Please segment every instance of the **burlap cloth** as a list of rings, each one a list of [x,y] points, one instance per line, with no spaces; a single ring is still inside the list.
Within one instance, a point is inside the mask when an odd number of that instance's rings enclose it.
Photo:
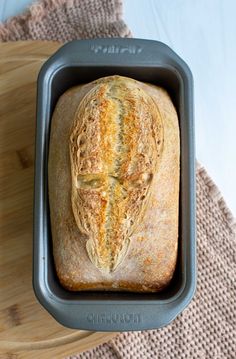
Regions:
[[[198,166],[197,171],[197,233],[198,255],[198,281],[196,294],[191,303],[178,318],[165,328],[157,330],[127,333],[122,333],[112,340],[89,351],[69,358],[85,359],[132,358],[136,359],[155,358],[163,359],[178,358],[197,359],[202,358],[211,359],[236,359],[236,242],[235,221],[217,188],[204,169]],[[122,19],[122,2],[117,0],[45,0],[35,4],[23,15],[12,19],[0,26],[0,37],[1,41],[36,39],[67,41],[78,38],[109,37],[127,37],[132,35]]]

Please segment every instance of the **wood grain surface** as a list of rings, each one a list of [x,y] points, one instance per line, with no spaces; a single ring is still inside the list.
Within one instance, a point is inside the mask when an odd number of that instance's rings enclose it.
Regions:
[[[32,226],[34,153],[36,80],[38,72],[43,63],[61,44],[50,42],[29,42],[23,42],[0,44],[0,134],[0,197],[1,201],[0,240],[0,359],[21,359],[36,358],[45,359],[60,358],[86,350],[112,338],[117,333],[105,333],[81,331],[77,331],[65,328],[56,322],[37,301],[33,293],[31,276],[32,268],[31,258],[32,254]]]

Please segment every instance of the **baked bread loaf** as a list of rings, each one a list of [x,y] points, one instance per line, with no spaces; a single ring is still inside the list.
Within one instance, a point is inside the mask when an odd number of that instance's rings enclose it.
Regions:
[[[175,267],[177,254],[178,234],[179,176],[179,131],[177,114],[168,94],[161,88],[121,76],[110,76],[70,89],[60,97],[52,118],[50,139],[48,172],[50,212],[54,259],[57,273],[61,284],[66,288],[73,291],[86,290],[116,290],[146,292],[160,291],[171,281]]]

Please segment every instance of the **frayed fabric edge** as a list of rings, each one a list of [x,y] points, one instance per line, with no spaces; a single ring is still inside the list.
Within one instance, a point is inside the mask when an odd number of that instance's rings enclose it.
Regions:
[[[4,22],[0,24],[0,41],[9,41],[9,36],[13,32],[20,37],[21,28],[21,24],[26,23],[33,21],[40,21],[47,15],[49,11],[53,10],[57,6],[61,6],[67,3],[67,7],[71,3],[73,6],[74,0],[48,0],[50,1],[43,0],[39,0],[30,5],[27,9],[22,15],[18,15],[10,18]]]
[[[36,22],[40,22],[49,12],[54,10],[56,7],[61,6],[72,7],[76,5],[76,0],[38,0],[28,7],[28,8],[22,15],[18,15],[10,18],[6,21],[2,23],[0,21],[0,41],[4,42],[9,40],[13,31],[15,34],[17,39],[21,37],[21,31],[23,23],[28,24],[33,21]],[[116,11],[116,20],[122,20],[123,9],[122,0],[114,0]],[[132,37],[132,33],[127,29],[127,33],[121,34],[125,37]]]

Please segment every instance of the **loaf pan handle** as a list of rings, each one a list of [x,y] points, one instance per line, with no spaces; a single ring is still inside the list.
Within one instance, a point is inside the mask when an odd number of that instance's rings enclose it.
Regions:
[[[48,62],[59,67],[63,65],[72,66],[86,65],[103,66],[144,66],[163,65],[178,66],[188,72],[190,72],[187,65],[184,62],[179,56],[166,45],[160,42],[151,40],[119,38],[105,38],[101,39],[81,40],[76,40],[68,43],[63,46],[48,60],[47,65],[49,65]]]

